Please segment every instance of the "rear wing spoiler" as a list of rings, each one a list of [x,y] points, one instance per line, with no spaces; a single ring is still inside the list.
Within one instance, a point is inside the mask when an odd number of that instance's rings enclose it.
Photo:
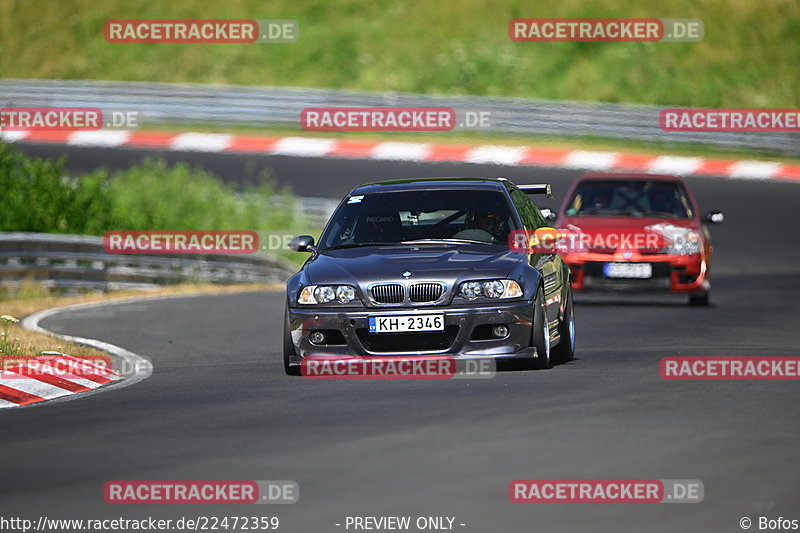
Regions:
[[[551,185],[548,183],[544,183],[542,184],[527,184],[517,185],[518,188],[526,194],[532,195],[535,194],[542,194],[549,198],[553,197],[551,189]]]

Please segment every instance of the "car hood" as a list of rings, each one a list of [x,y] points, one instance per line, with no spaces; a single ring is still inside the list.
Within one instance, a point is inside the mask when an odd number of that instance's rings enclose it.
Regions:
[[[627,242],[642,243],[645,245],[640,247],[644,251],[652,241],[647,239],[647,235],[658,235],[655,248],[659,249],[669,242],[660,231],[646,228],[659,225],[684,228],[696,230],[702,236],[699,223],[693,219],[684,219],[657,217],[590,217],[560,217],[557,227],[588,235],[590,244],[588,251],[605,252],[611,252],[616,247],[607,245],[610,243],[625,242],[620,239],[608,239],[609,235],[626,236],[631,240]],[[638,241],[632,238],[638,235],[642,237]]]
[[[311,284],[348,284],[365,288],[372,283],[406,281],[442,281],[452,287],[464,280],[479,279],[506,278],[525,255],[508,250],[506,246],[464,245],[425,245],[421,246],[402,245],[398,246],[375,246],[324,251],[308,262],[304,268]],[[404,277],[403,272],[411,272],[411,277]]]

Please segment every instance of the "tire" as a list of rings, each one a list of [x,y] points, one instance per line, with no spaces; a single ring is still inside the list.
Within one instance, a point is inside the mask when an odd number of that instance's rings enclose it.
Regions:
[[[286,307],[284,316],[283,339],[283,353],[284,369],[286,374],[292,376],[299,376],[301,373],[299,366],[290,366],[290,357],[295,356],[296,355],[293,342],[291,337],[288,310],[288,306]]]
[[[531,338],[531,346],[535,347],[539,357],[535,359],[532,358],[529,367],[533,369],[546,369],[551,367],[551,356],[549,342],[549,329],[547,323],[544,294],[541,286],[539,286],[534,303],[534,315]]]
[[[689,296],[688,302],[690,306],[709,306],[710,300],[710,294],[709,290],[699,294],[693,294]]]
[[[559,323],[558,330],[560,338],[559,344],[551,350],[551,359],[560,363],[570,361],[574,358],[575,342],[575,330],[574,315],[573,296],[571,286],[567,293],[567,301],[565,307],[564,315]]]

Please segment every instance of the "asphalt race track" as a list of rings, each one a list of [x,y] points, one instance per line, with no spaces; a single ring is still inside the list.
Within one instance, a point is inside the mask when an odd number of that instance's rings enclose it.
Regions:
[[[800,184],[709,178],[687,179],[703,211],[724,209],[727,222],[711,229],[716,249],[711,308],[688,308],[682,298],[577,300],[577,360],[542,371],[500,373],[490,380],[309,380],[284,376],[280,350],[284,295],[278,292],[177,298],[125,304],[59,314],[41,323],[47,329],[111,342],[153,360],[154,374],[135,386],[62,403],[0,411],[0,499],[4,516],[79,518],[226,515],[279,515],[283,532],[344,531],[345,516],[455,516],[455,530],[467,532],[614,531],[738,532],[741,516],[800,517],[797,453],[800,430],[800,391],[797,383],[772,381],[684,382],[661,380],[658,359],[669,355],[797,356],[800,343],[800,252],[796,215]],[[269,167],[277,181],[291,184],[298,194],[339,196],[358,182],[421,175],[504,175],[517,183],[551,181],[558,199],[580,171],[464,165],[171,153],[169,157],[208,167],[225,180],[243,180]],[[300,501],[292,506],[114,506],[103,503],[102,488],[106,480],[215,479],[294,480],[300,484]],[[507,495],[509,481],[522,478],[700,479],[705,485],[705,500],[695,504],[512,504]],[[69,148],[71,169],[124,165],[142,152]],[[39,155],[62,153],[61,147],[27,145],[25,151]]]

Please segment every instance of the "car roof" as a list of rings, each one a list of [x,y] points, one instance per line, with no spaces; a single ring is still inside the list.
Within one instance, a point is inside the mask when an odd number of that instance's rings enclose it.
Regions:
[[[631,180],[654,181],[669,181],[682,183],[683,181],[680,177],[671,175],[636,173],[592,173],[580,176],[579,181],[588,180],[604,180],[608,181],[615,180]]]
[[[414,190],[445,190],[449,189],[472,190],[502,190],[506,187],[514,185],[504,179],[491,178],[457,177],[447,177],[429,178],[420,178],[400,179],[363,184],[355,188],[350,194],[363,194],[383,192],[394,192]]]

